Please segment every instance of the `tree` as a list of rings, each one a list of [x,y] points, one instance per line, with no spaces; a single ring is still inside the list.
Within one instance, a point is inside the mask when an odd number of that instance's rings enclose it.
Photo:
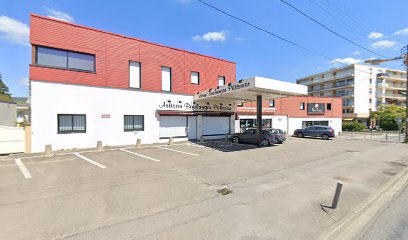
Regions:
[[[396,118],[400,118],[404,121],[406,113],[405,111],[405,107],[398,106],[396,105],[380,105],[377,111],[370,114],[370,117],[376,119],[378,124],[379,124],[381,129],[388,131],[399,130],[399,125]]]
[[[0,72],[0,100],[4,101],[8,101],[8,102],[12,101],[11,94],[9,93],[9,89],[6,84],[2,81],[2,75]]]

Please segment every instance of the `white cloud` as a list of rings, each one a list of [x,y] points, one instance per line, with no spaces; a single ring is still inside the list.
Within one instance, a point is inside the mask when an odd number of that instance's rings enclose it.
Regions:
[[[371,32],[368,36],[369,39],[377,39],[383,37],[383,34],[378,32]]]
[[[362,59],[357,59],[348,57],[346,58],[338,58],[331,61],[330,62],[335,65],[342,64],[346,64],[346,65],[359,63],[362,62]]]
[[[380,41],[378,41],[371,44],[370,46],[374,48],[389,48],[394,47],[397,43],[396,41],[382,40]]]
[[[395,36],[407,36],[408,34],[408,28],[404,28],[406,29],[402,29],[397,31],[392,34]]]
[[[12,43],[20,44],[25,46],[29,46],[29,29],[28,25],[17,20],[3,15],[1,15],[0,18],[0,37],[5,39]]]
[[[63,21],[70,22],[74,22],[74,18],[68,14],[64,12],[53,9],[46,6],[44,6],[42,7],[46,10],[47,14],[48,17],[51,18]]]
[[[221,31],[219,32],[208,32],[202,35],[197,35],[192,38],[195,41],[204,41],[209,42],[214,41],[218,41],[222,42],[226,40],[226,36],[228,33],[228,31]]]
[[[25,86],[29,86],[29,79],[27,78],[21,78],[18,82],[19,84]]]
[[[357,50],[353,52],[352,55],[356,55],[354,56],[359,55],[361,54],[361,51]]]

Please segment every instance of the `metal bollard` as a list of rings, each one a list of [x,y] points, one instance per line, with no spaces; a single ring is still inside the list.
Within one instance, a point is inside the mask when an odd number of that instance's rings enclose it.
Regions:
[[[137,139],[136,143],[136,147],[141,147],[141,139]]]
[[[331,208],[334,209],[336,209],[338,204],[342,188],[343,184],[341,182],[337,182],[336,188]]]
[[[388,133],[386,133],[385,138],[387,142],[388,139]]]
[[[97,147],[96,147],[98,151],[102,151],[103,150],[102,141],[97,141]]]
[[[200,138],[200,144],[204,144],[204,137],[202,135]]]
[[[228,142],[228,134],[225,134],[225,142]]]
[[[52,146],[50,143],[49,145],[45,145],[45,147],[44,156],[49,157],[55,156],[54,155],[54,154],[52,150]]]
[[[169,137],[169,141],[168,145],[173,145],[173,137]]]

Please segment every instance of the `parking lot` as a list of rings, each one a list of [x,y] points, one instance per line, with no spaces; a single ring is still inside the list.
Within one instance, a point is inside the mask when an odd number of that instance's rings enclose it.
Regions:
[[[53,157],[23,156],[3,158],[0,162],[0,222],[2,228],[1,239],[267,239],[273,237],[280,239],[316,239],[321,233],[347,214],[408,165],[408,148],[403,144],[341,139],[327,140],[289,137],[285,143],[265,148],[258,148],[254,145],[226,144],[201,144],[185,142],[172,145],[145,145],[139,148],[133,147],[60,153]],[[321,211],[320,204],[330,203],[337,180],[345,183],[339,208],[332,212]],[[224,196],[216,191],[227,187],[233,192]]]

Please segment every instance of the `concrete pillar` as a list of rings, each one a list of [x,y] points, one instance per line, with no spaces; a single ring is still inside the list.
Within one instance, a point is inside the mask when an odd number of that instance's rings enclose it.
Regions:
[[[257,114],[256,112],[257,120],[257,132],[259,138],[262,131],[262,95],[258,95],[257,98]]]
[[[168,145],[173,145],[173,137],[169,137],[169,141]]]
[[[137,139],[136,143],[136,147],[141,147],[141,139]]]
[[[230,118],[230,130],[229,134],[233,134],[236,133],[236,124],[235,115],[231,115]]]
[[[201,139],[201,138],[203,134],[203,117],[202,115],[198,115],[197,118],[197,139]]]
[[[54,156],[54,154],[52,150],[52,146],[50,143],[49,145],[45,145],[45,150],[44,154],[46,157],[50,157]]]
[[[97,146],[96,147],[98,151],[102,151],[103,150],[102,141],[97,141]]]

